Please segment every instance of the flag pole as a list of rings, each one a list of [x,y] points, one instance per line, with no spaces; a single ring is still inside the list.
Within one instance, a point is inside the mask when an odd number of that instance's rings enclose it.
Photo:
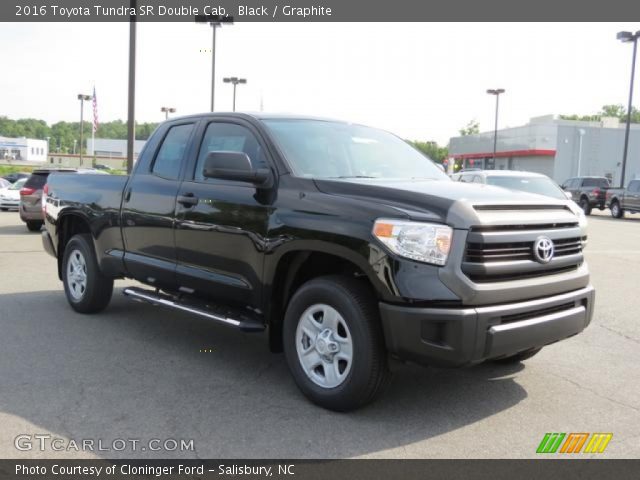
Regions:
[[[92,101],[93,109],[93,116],[92,139],[92,147],[91,152],[92,160],[95,164],[95,132],[97,127],[96,116],[97,105],[95,85],[94,83],[93,92],[93,97]]]

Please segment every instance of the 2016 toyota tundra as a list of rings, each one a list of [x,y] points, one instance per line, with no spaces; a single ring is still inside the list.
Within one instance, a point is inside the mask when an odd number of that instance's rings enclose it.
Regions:
[[[583,253],[587,241],[585,216],[573,202],[483,185],[452,182],[435,164],[401,139],[389,133],[360,125],[305,117],[235,114],[205,114],[173,119],[160,125],[149,139],[130,176],[50,175],[43,199],[45,214],[44,248],[54,256],[68,302],[79,313],[101,312],[111,300],[114,278],[132,278],[150,287],[125,287],[123,293],[135,299],[178,310],[247,332],[265,332],[272,351],[283,351],[298,388],[315,403],[333,410],[353,410],[375,399],[389,380],[388,357],[436,366],[459,367],[486,361],[519,362],[536,354],[542,347],[579,333],[591,322],[595,297]]]

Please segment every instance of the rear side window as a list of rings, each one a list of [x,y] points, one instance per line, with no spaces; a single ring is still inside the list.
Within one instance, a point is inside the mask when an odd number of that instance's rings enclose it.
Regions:
[[[166,135],[158,152],[152,168],[152,173],[167,179],[178,179],[180,174],[180,170],[194,125],[192,124],[185,124],[171,127]]]
[[[28,188],[32,188],[37,190],[43,188],[46,183],[48,177],[48,173],[33,173],[28,179],[24,185],[24,187]]]
[[[582,184],[583,187],[607,187],[609,186],[608,181],[604,178],[584,178]]]

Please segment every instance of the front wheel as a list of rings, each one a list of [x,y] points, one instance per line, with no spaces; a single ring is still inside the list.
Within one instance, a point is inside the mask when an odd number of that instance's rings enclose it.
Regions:
[[[87,234],[79,234],[72,237],[66,246],[62,264],[62,274],[65,293],[68,301],[72,308],[81,313],[94,313],[103,310],[108,304],[111,298],[113,289],[113,279],[103,275],[99,268],[94,250],[91,236]]]
[[[611,203],[610,209],[612,217],[617,218],[622,218],[624,215],[624,211],[620,206],[619,201],[615,201]]]
[[[341,276],[325,276],[307,282],[295,293],[287,308],[283,328],[285,354],[289,368],[299,389],[313,402],[325,408],[337,411],[353,410],[372,401],[382,392],[390,377],[387,362],[383,335],[375,298],[363,282],[355,279]]]

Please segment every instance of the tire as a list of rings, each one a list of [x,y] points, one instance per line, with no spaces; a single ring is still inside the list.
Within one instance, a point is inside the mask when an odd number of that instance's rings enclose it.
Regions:
[[[108,304],[111,298],[113,290],[113,279],[102,274],[98,265],[91,236],[87,234],[79,234],[72,237],[66,246],[62,263],[62,277],[66,298],[73,309],[81,313],[95,313],[104,309]]]
[[[43,225],[43,221],[28,221],[27,220],[26,225],[29,231],[31,231],[35,232],[40,231]]]
[[[0,207],[0,211],[1,211],[5,212],[9,210],[9,209],[4,207]]]
[[[284,350],[289,368],[298,387],[313,403],[331,410],[344,412],[364,406],[381,394],[390,379],[383,333],[375,296],[362,281],[342,276],[334,275],[316,278],[302,285],[294,295],[287,308],[283,328]],[[308,367],[303,366],[302,358],[308,358]]]
[[[492,360],[494,363],[505,364],[512,364],[519,363],[530,358],[539,353],[542,349],[542,346],[537,348],[533,348],[513,355]]]
[[[610,206],[610,210],[612,217],[617,218],[623,218],[624,216],[624,211],[620,206],[619,202],[617,201],[613,201]]]
[[[585,215],[590,215],[592,209],[588,199],[586,197],[582,197],[580,200],[579,205],[580,207],[583,211]]]

